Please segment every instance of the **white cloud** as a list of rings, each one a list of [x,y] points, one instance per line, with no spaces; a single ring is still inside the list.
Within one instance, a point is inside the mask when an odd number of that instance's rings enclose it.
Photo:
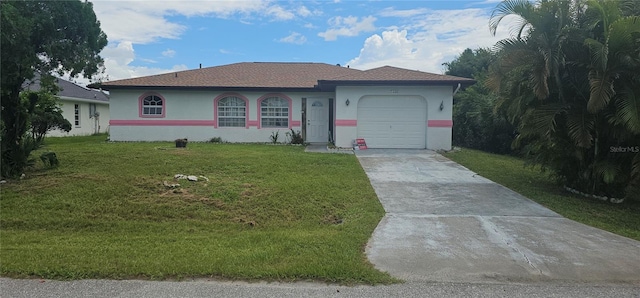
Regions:
[[[492,47],[499,40],[508,37],[510,19],[505,19],[505,26],[501,26],[495,36],[491,35],[488,28],[489,18],[486,11],[481,9],[466,9],[462,10],[442,10],[426,11],[422,14],[417,16],[400,29],[386,30],[379,34],[375,34],[366,39],[359,55],[346,63],[356,69],[369,69],[386,65],[437,73],[442,73],[444,69],[442,63],[451,61],[466,48]]]
[[[157,63],[157,61],[152,59],[144,58],[140,58],[141,61],[149,63]]]
[[[403,18],[416,16],[417,15],[421,15],[427,13],[429,10],[426,8],[419,8],[407,10],[397,10],[391,7],[382,10],[379,14],[380,16],[387,17],[399,17]]]
[[[280,6],[274,5],[276,6],[271,6],[266,9],[266,14],[270,16],[272,16],[276,18],[276,20],[289,20],[295,18],[295,14],[292,12],[287,10]]]
[[[300,6],[297,10],[297,14],[303,17],[307,17],[311,15],[312,15],[312,13],[308,8],[304,6]]]
[[[370,32],[376,30],[374,23],[376,20],[376,18],[372,16],[363,17],[359,22],[357,17],[353,16],[343,17],[340,16],[332,18],[328,20],[329,25],[334,28],[329,29],[324,32],[318,33],[318,36],[323,37],[327,41],[332,41],[336,40],[340,36],[348,36],[346,37],[356,36],[363,32]]]
[[[174,15],[181,15],[189,17],[196,16],[212,16],[226,18],[237,14],[246,15],[257,13],[271,15],[278,18],[286,14],[281,7],[262,0],[230,1],[148,1],[143,0],[131,1],[113,1],[99,0],[94,2],[94,10],[101,23],[101,27],[108,36],[111,42],[128,41],[139,44],[150,43],[162,38],[178,38],[187,28],[180,24],[170,22],[166,17]]]
[[[109,80],[113,80],[130,78],[157,74],[187,69],[186,65],[175,65],[170,69],[155,68],[140,66],[134,66],[130,65],[135,59],[135,51],[131,42],[121,42],[114,46],[110,45],[103,49],[100,55],[104,57],[104,63],[106,74]]]
[[[96,14],[100,20],[102,30],[107,34],[109,41],[114,42],[123,41],[127,41],[139,44],[144,44],[153,42],[161,38],[176,39],[186,30],[185,26],[179,24],[171,23],[162,17],[129,9],[122,9],[113,7],[105,10],[96,10]]]
[[[297,32],[293,32],[288,36],[284,37],[278,40],[280,42],[287,43],[296,44],[300,45],[305,43],[307,40],[305,36]]]
[[[178,39],[188,29],[185,25],[170,21],[169,17],[179,15],[188,17],[199,16],[225,18],[235,18],[240,22],[247,23],[247,19],[258,17],[270,18],[277,21],[293,19],[298,15],[304,16],[314,12],[299,7],[287,9],[269,0],[217,1],[200,0],[178,1],[136,0],[121,1],[93,0],[94,11],[101,24],[101,28],[108,35],[109,45],[100,53],[105,61],[106,72],[104,76],[108,76],[110,80],[128,78],[184,69],[185,65],[177,65],[170,69],[153,68],[133,66],[130,64],[136,59],[145,60],[135,57],[133,46],[137,44],[146,44],[156,42],[162,39]],[[166,57],[174,57],[175,50],[168,49],[161,54]]]
[[[168,49],[166,50],[161,53],[163,57],[171,58],[175,56],[176,52],[177,51],[170,49]]]

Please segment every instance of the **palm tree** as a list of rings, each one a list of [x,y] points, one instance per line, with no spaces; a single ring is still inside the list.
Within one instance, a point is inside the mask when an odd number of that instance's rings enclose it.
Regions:
[[[622,2],[602,0],[542,0],[534,4],[526,0],[505,0],[497,6],[491,17],[490,28],[493,34],[506,17],[515,17],[518,21],[515,34],[510,38],[498,42],[494,49],[499,61],[492,69],[487,84],[499,97],[496,109],[505,111],[518,126],[519,134],[513,145],[522,148],[532,162],[549,168],[567,185],[590,193],[621,196],[625,187],[628,197],[638,192],[631,191],[631,187],[640,187],[640,154],[618,154],[611,149],[613,145],[629,146],[640,140],[640,45],[640,19],[636,16],[623,16]]]

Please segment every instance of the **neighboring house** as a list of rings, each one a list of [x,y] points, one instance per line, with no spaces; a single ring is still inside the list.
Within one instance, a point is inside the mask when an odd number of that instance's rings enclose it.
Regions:
[[[110,139],[114,141],[168,141],[181,138],[202,142],[216,136],[231,142],[268,142],[273,132],[280,131],[280,140],[284,141],[285,132],[290,130],[301,131],[306,143],[326,143],[333,140],[338,147],[351,147],[355,139],[364,138],[369,148],[410,148],[451,149],[451,141],[453,93],[461,86],[473,84],[475,80],[464,78],[409,70],[387,66],[365,71],[319,63],[238,63],[226,65],[102,83],[102,88],[109,90],[111,106]]]
[[[68,120],[71,124],[72,129],[68,132],[57,130],[50,131],[46,136],[67,136],[90,135],[95,133],[108,132],[108,125],[110,118],[109,103],[109,99],[108,95],[101,91],[80,86],[72,82],[57,78],[56,83],[59,89],[60,89],[56,95],[59,99],[60,105],[63,112],[63,117]],[[40,79],[38,75],[34,80],[26,83],[23,90],[40,91]]]

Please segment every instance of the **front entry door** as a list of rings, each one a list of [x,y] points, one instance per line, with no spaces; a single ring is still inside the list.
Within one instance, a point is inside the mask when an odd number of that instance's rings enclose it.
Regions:
[[[311,143],[324,143],[328,142],[329,123],[329,100],[326,98],[310,98],[307,102],[307,113],[306,142]]]

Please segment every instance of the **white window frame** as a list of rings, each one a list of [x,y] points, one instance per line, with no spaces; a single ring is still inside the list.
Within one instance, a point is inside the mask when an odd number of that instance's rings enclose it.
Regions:
[[[276,96],[264,98],[260,103],[261,122],[260,124],[262,128],[289,128],[290,123],[289,122],[289,103],[286,99]]]
[[[247,121],[246,117],[247,115],[247,102],[243,99],[239,97],[235,96],[227,96],[218,100],[217,109],[218,109],[217,113],[218,127],[246,127]],[[243,105],[239,105],[240,102]]]
[[[162,117],[164,114],[164,99],[159,96],[154,94],[145,96],[142,100],[141,109],[141,115],[148,117]],[[151,111],[155,111],[155,113],[151,113]]]
[[[81,123],[80,110],[80,105],[78,104],[74,104],[74,123],[75,127],[80,127]]]

